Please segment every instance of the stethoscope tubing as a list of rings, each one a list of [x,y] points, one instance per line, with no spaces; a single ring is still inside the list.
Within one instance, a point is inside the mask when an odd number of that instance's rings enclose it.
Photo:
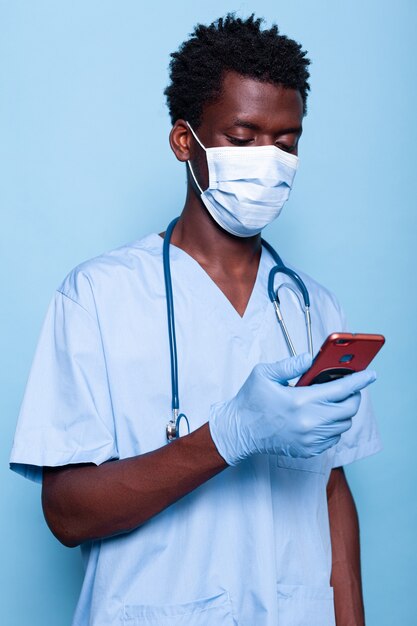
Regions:
[[[170,259],[170,242],[173,230],[179,219],[177,216],[167,227],[163,243],[163,266],[166,297],[168,331],[170,354],[172,400],[171,405],[172,413],[171,418],[167,425],[166,431],[168,442],[179,437],[179,424],[183,418],[186,423],[190,433],[190,428],[187,417],[179,411],[180,404],[178,383],[179,379],[178,370],[178,360],[175,327],[175,318]],[[313,347],[312,338],[309,294],[304,282],[296,272],[286,266],[276,251],[269,243],[262,239],[262,246],[270,253],[276,264],[270,271],[268,279],[268,294],[273,305],[286,342],[291,355],[295,356],[296,352],[281,312],[278,291],[274,291],[274,281],[277,274],[281,273],[292,279],[300,290],[304,301],[306,325],[309,351],[313,356]]]
[[[168,332],[170,352],[171,374],[172,400],[171,406],[172,410],[179,410],[178,374],[178,362],[176,341],[174,303],[173,299],[172,282],[170,266],[170,242],[173,230],[179,218],[176,218],[171,222],[166,230],[163,245],[163,263],[166,297]]]

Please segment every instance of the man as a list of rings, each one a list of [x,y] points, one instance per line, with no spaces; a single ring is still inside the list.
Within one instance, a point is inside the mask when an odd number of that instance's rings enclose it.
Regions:
[[[49,309],[27,387],[11,458],[12,468],[43,483],[42,500],[47,523],[60,541],[68,546],[81,545],[86,564],[85,579],[72,625],[142,624],[331,626],[363,625],[357,515],[341,466],[379,450],[378,434],[366,394],[358,393],[375,379],[366,371],[341,380],[305,388],[294,388],[287,383],[307,370],[312,360],[305,354],[291,359],[267,292],[268,274],[276,262],[261,243],[260,230],[280,212],[294,177],[308,89],[308,61],[297,43],[279,34],[276,27],[263,31],[260,20],[227,16],[208,26],[199,26],[171,60],[171,84],[166,90],[173,126],[169,139],[176,158],[187,164],[187,194],[183,211],[173,231],[169,249],[178,347],[179,395],[192,432],[167,445],[166,428],[171,406],[170,356],[163,263],[163,237],[155,234],[80,265],[64,280]],[[343,329],[344,321],[337,302],[328,291],[303,274],[311,299],[314,345],[318,348],[329,333]],[[290,289],[279,291],[292,339],[299,354],[307,350],[304,318],[296,294]],[[278,289],[292,282],[280,276],[273,287]]]

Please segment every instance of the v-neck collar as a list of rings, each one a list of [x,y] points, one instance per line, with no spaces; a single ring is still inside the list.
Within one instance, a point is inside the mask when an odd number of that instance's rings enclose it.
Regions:
[[[226,307],[231,315],[242,322],[248,322],[260,308],[264,309],[264,305],[269,302],[266,289],[266,276],[267,270],[265,257],[269,256],[263,245],[261,248],[261,254],[254,284],[243,315],[240,315],[236,308],[217,284],[198,261],[188,253],[181,248],[171,243],[170,244],[170,260],[173,261],[182,259],[195,272],[202,276],[215,296],[218,301]],[[261,308],[257,296],[260,290],[264,290],[266,298],[263,298]],[[163,239],[159,234],[155,234],[161,249],[162,254]]]

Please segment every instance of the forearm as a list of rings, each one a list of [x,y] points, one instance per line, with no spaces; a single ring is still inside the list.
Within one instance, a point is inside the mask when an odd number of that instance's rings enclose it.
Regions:
[[[336,621],[337,626],[364,626],[365,622],[361,579],[360,556],[359,525],[356,507],[342,467],[332,471],[328,486],[328,504],[332,551],[332,566],[331,583],[334,589]]]
[[[44,468],[42,500],[45,517],[52,531],[62,543],[72,547],[87,540],[106,537],[134,529],[227,467],[226,463],[217,451],[210,435],[209,426],[206,424],[193,433],[159,449],[146,454],[122,460],[105,463],[99,466],[92,465],[66,466],[62,468]]]

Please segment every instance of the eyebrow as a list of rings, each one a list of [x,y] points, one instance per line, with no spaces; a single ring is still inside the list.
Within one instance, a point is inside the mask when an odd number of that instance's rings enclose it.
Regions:
[[[245,128],[256,131],[261,130],[260,126],[252,122],[247,121],[236,118],[233,122],[232,127],[236,127]],[[299,127],[294,127],[283,129],[279,132],[280,135],[291,134],[302,134],[302,126],[297,126]]]
[[[260,127],[256,124],[236,118],[233,122],[232,126],[247,128],[253,130],[260,130]]]

